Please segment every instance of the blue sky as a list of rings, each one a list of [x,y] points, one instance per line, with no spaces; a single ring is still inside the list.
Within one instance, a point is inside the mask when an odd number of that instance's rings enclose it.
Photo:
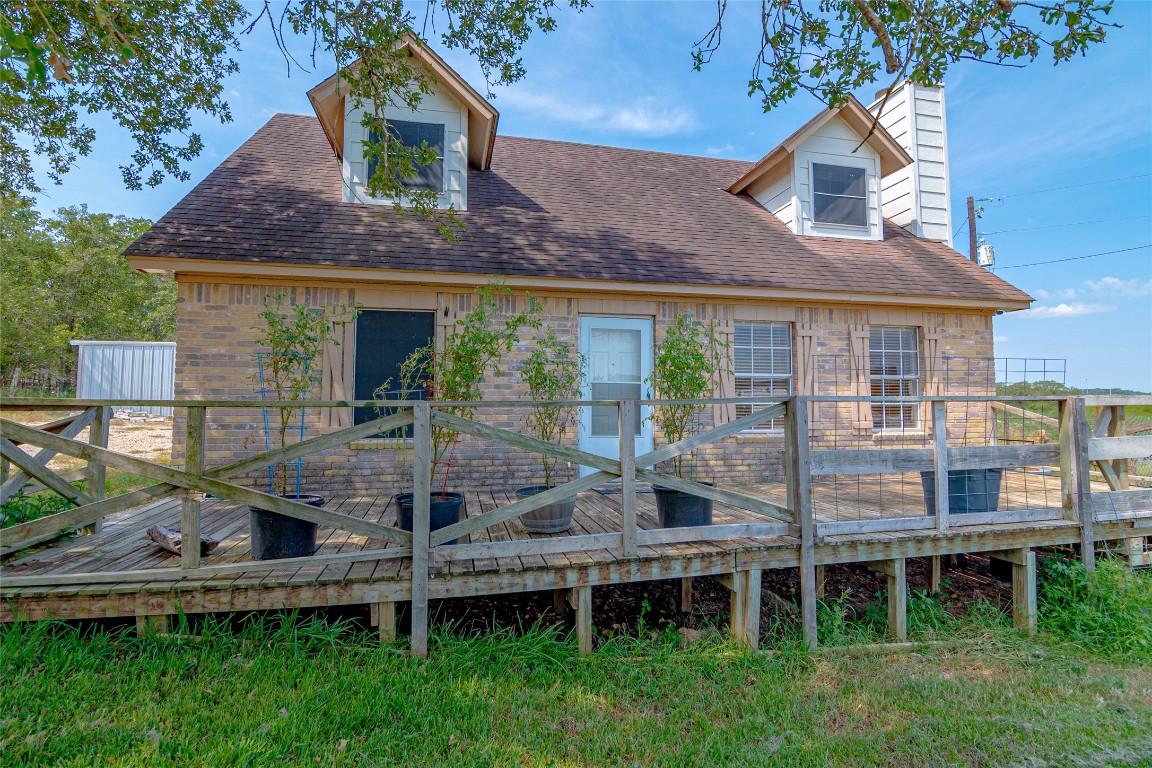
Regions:
[[[966,218],[965,197],[987,198],[977,228],[996,249],[996,272],[1037,298],[1033,310],[1000,316],[995,323],[997,357],[1067,359],[1066,382],[1076,386],[1117,387],[1152,391],[1152,248],[1091,256],[1151,244],[1152,235],[1152,3],[1119,0],[1112,18],[1124,25],[1085,57],[1055,68],[1043,61],[1023,70],[968,63],[955,66],[945,78],[954,226],[959,228]],[[528,77],[495,93],[502,134],[556,139],[749,160],[756,160],[821,108],[818,102],[804,95],[766,115],[745,89],[758,45],[758,3],[731,3],[721,50],[702,73],[692,72],[689,51],[714,21],[715,3],[604,2],[582,14],[560,13],[557,32],[532,39],[522,53]],[[101,119],[92,121],[100,134],[94,152],[38,203],[42,210],[85,203],[95,210],[157,219],[275,112],[312,114],[304,91],[330,74],[329,67],[291,73],[265,33],[244,39],[240,72],[225,85],[235,122],[222,126],[205,117],[196,122],[207,149],[190,167],[192,180],[137,192],[122,189],[118,167],[132,147],[124,135]],[[453,67],[483,91],[480,68],[461,54],[443,49],[432,34],[430,40]],[[954,244],[967,251],[966,230],[961,229]],[[856,94],[868,103],[875,89]]]

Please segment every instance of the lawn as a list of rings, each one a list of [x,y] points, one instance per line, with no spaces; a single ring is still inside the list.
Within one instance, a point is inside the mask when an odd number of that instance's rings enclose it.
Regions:
[[[675,632],[608,640],[592,656],[580,657],[564,631],[545,627],[466,638],[442,631],[434,637],[430,659],[415,659],[341,623],[278,615],[248,622],[239,629],[208,622],[194,638],[133,636],[47,624],[0,628],[4,649],[0,741],[5,765],[240,765],[683,766],[1152,765],[1152,664],[1143,652],[1108,654],[1046,634],[1027,639],[986,611],[951,627],[947,641],[895,651],[865,645],[808,652],[785,640],[771,653],[745,653],[713,632],[686,646]]]

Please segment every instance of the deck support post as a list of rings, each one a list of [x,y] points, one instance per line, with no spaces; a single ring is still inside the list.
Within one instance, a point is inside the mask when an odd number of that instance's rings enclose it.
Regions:
[[[429,620],[428,587],[430,560],[429,556],[431,473],[431,410],[428,401],[419,401],[414,404],[413,452],[413,515],[411,577],[411,621],[410,646],[412,655],[425,658],[428,653],[428,626]]]
[[[396,638],[396,603],[392,601],[384,601],[370,604],[370,624],[377,627],[379,640],[381,644],[393,643]]]
[[[568,590],[564,589],[552,589],[553,612],[556,616],[561,617],[567,615],[568,608],[567,599]]]
[[[108,443],[112,410],[110,406],[96,406],[93,420],[89,428],[89,444],[101,448],[107,448]],[[106,498],[106,467],[100,461],[89,461],[86,471],[85,489],[90,498],[97,502]],[[104,525],[102,518],[82,528],[82,533],[87,534],[99,533]]]
[[[591,586],[579,586],[570,590],[568,597],[569,602],[576,614],[575,619],[579,653],[583,655],[591,654],[593,647],[593,634]]]
[[[201,536],[201,493],[185,489],[181,494],[181,567],[190,570],[199,569],[201,562],[200,544]],[[186,435],[184,468],[186,472],[201,475],[204,471],[206,407],[188,407]]]
[[[929,592],[935,594],[940,592],[942,581],[942,557],[938,555],[929,556]]]
[[[816,595],[817,599],[822,600],[826,597],[826,578],[825,565],[817,565],[815,569],[816,587]]]
[[[740,644],[754,650],[758,650],[761,604],[761,569],[755,568],[718,577],[718,581],[730,590],[730,634]]]
[[[144,638],[151,634],[159,634],[164,635],[171,634],[174,629],[174,616],[169,614],[152,615],[142,614],[137,614],[135,618],[136,622],[136,632],[138,637]]]
[[[787,404],[785,459],[784,463],[787,483],[788,505],[800,530],[799,562],[801,589],[802,622],[805,639],[810,649],[815,650],[817,643],[817,584],[815,554],[815,526],[811,487],[811,472],[807,397],[795,396]]]
[[[864,563],[870,568],[884,574],[887,578],[888,608],[888,631],[891,638],[899,642],[907,642],[907,580],[906,561],[903,557],[890,560],[876,561]]]
[[[692,612],[693,606],[693,577],[682,577],[680,581],[680,609],[682,613],[688,614]]]
[[[1091,435],[1087,423],[1084,397],[1070,397],[1061,402],[1060,423],[1060,456],[1062,497],[1065,517],[1079,522],[1081,535],[1081,555],[1085,568],[1090,572],[1095,570],[1094,512],[1091,501],[1090,474],[1090,462],[1088,456],[1088,441]]]
[[[1016,549],[989,553],[989,557],[1005,561],[1011,564],[1012,572],[1013,616],[1014,626],[1030,634],[1037,632],[1037,572],[1036,553],[1029,548]]]

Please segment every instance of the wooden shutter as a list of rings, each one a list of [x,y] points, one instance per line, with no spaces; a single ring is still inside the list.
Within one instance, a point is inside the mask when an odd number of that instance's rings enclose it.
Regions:
[[[355,327],[354,323],[332,323],[330,326],[334,339],[326,343],[323,354],[321,385],[321,400],[350,400],[349,383],[353,377]],[[322,408],[320,416],[321,429],[332,431],[352,425],[352,408]]]
[[[851,325],[849,330],[850,334],[851,382],[851,395],[859,397],[868,397],[871,393],[870,362],[870,331],[867,325]],[[858,430],[871,432],[874,426],[871,403],[865,401],[853,402],[854,425]]]
[[[934,327],[924,327],[923,332],[923,358],[925,369],[923,373],[924,393],[928,396],[941,396],[945,394],[943,349],[941,343],[941,329]]]
[[[794,393],[798,395],[811,396],[816,394],[816,377],[815,342],[816,332],[813,328],[796,326],[795,339],[795,352]]]
[[[721,398],[735,398],[735,379],[733,354],[734,332],[734,322],[729,320],[718,324],[718,330],[722,341],[726,344],[726,358],[717,373],[717,388],[714,397]],[[713,419],[715,425],[727,423],[735,419],[735,403],[718,403],[713,405]]]

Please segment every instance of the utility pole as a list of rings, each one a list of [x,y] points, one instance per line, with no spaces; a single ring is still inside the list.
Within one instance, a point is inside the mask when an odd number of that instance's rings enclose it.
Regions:
[[[977,236],[975,202],[974,197],[968,195],[967,200],[968,221],[969,243],[969,253],[971,261],[976,261],[977,257]]]

